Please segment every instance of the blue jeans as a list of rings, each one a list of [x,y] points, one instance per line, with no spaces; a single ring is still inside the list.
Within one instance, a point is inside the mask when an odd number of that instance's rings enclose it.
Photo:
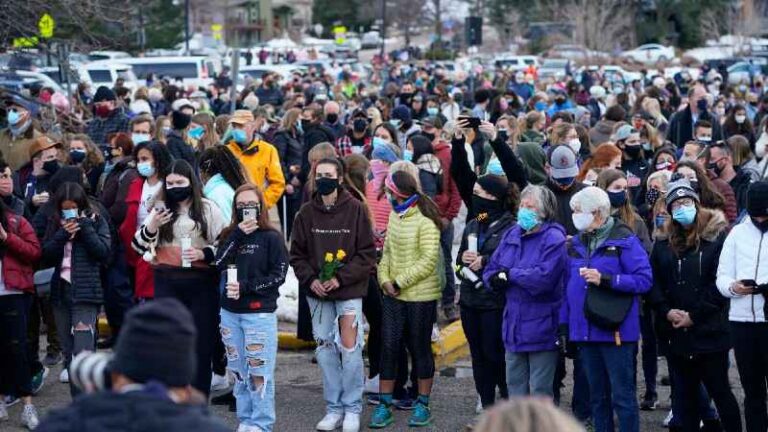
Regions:
[[[636,396],[636,387],[634,367],[635,363],[635,353],[637,348],[635,343],[624,343],[618,347],[612,343],[585,343],[580,345],[579,356],[585,371],[589,385],[593,424],[596,432],[614,432],[613,414],[615,410],[618,419],[620,432],[639,432],[639,408]]]
[[[316,299],[312,297],[307,298],[312,319],[313,333],[317,344],[316,355],[323,377],[324,396],[326,403],[326,412],[338,414],[351,413],[362,414],[362,398],[364,386],[364,367],[362,355],[363,342],[362,299],[341,300],[337,301]],[[339,318],[343,316],[354,316],[357,337],[354,347],[348,348],[343,346],[339,329]]]
[[[559,354],[557,350],[551,351],[523,352],[518,353],[506,352],[506,377],[508,390],[510,397],[517,396],[537,395],[553,398],[553,385]]]
[[[265,431],[272,431],[275,420],[275,393],[274,374],[277,351],[277,316],[273,313],[234,313],[221,309],[220,314],[221,319],[220,330],[226,350],[228,367],[235,377],[234,395],[236,399],[237,417],[241,425],[256,426]]]

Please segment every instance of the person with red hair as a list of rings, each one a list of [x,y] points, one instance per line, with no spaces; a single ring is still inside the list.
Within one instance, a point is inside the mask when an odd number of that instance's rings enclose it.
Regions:
[[[584,182],[585,180],[594,182],[601,169],[607,168],[620,169],[622,158],[622,151],[615,145],[609,142],[599,145],[594,151],[591,158],[587,159],[582,166],[576,181]],[[597,171],[592,175],[588,175],[591,171]]]

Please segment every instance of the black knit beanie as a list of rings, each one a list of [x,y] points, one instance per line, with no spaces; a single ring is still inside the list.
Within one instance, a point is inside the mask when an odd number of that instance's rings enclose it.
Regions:
[[[504,201],[508,194],[508,183],[507,178],[491,174],[487,174],[477,179],[477,183],[487,192],[492,195],[500,201]]]
[[[760,181],[751,184],[747,192],[747,211],[750,216],[757,217],[761,217],[768,216],[768,182],[764,181]]]
[[[196,331],[192,315],[182,303],[172,298],[162,298],[141,305],[130,311],[127,315],[115,348],[115,355],[111,365],[111,370],[122,374],[139,383],[145,383],[152,380],[160,382],[170,387],[183,387],[190,384],[196,372],[196,357],[195,353]]]
[[[187,114],[183,113],[179,111],[172,111],[172,126],[174,130],[183,130],[187,128],[191,122],[191,116]]]

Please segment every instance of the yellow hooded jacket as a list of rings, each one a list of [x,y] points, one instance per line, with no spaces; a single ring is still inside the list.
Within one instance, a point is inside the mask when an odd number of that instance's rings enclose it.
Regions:
[[[235,142],[232,140],[226,145],[237,159],[241,162],[250,181],[262,189],[266,203],[269,208],[273,207],[281,197],[284,191],[285,185],[285,180],[280,163],[278,152],[274,146],[262,140],[254,140],[245,151]]]

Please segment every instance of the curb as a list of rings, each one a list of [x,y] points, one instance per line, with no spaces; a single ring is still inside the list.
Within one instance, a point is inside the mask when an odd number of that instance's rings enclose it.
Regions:
[[[467,343],[466,338],[461,325],[461,321],[456,321],[441,330],[439,340],[432,343],[432,351],[435,356],[440,357],[446,356],[464,347]],[[313,342],[304,341],[297,338],[295,334],[291,332],[278,332],[278,345],[280,349],[289,350],[300,350],[313,348],[317,345]],[[111,330],[105,317],[100,317],[98,321],[99,335],[108,335]]]

